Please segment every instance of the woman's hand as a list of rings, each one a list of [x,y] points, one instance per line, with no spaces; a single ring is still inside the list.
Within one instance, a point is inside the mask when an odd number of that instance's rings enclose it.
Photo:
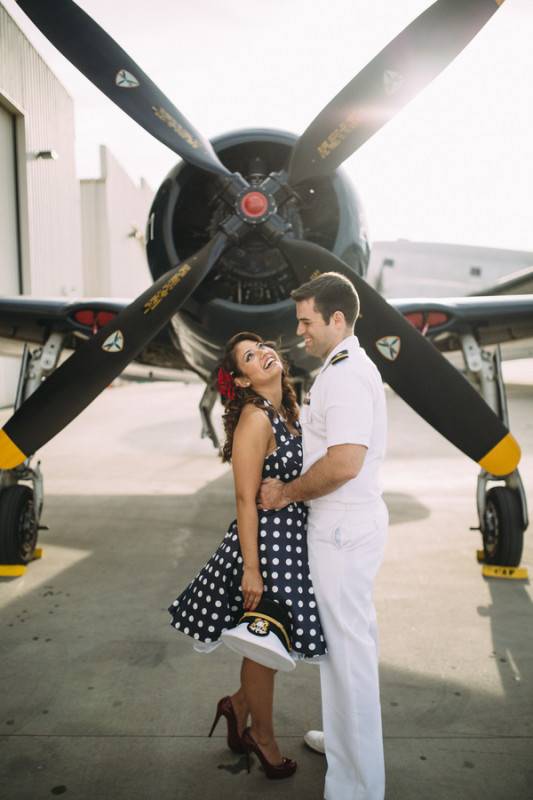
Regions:
[[[263,580],[259,568],[253,568],[244,566],[243,575],[241,583],[244,610],[251,611],[255,610],[262,596],[264,587]]]

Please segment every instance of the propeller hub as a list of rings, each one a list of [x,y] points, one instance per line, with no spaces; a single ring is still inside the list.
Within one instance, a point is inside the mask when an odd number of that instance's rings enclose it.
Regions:
[[[240,193],[235,204],[235,210],[240,219],[252,225],[256,225],[265,221],[273,214],[277,211],[277,206],[273,196],[267,193],[255,189],[251,190],[248,188]]]
[[[266,196],[262,192],[256,191],[250,191],[241,199],[241,208],[246,215],[254,218],[263,216],[268,209],[269,204]]]

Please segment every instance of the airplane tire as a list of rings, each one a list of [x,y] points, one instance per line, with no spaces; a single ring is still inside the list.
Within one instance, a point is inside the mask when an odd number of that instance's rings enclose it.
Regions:
[[[21,484],[6,487],[0,495],[0,564],[27,564],[32,558],[36,546],[38,534],[38,524],[35,514],[35,507],[33,491],[28,486]]]
[[[484,552],[484,563],[505,566],[519,566],[523,547],[523,525],[521,505],[518,494],[513,490],[506,487],[494,487],[487,492],[484,519],[483,546]]]

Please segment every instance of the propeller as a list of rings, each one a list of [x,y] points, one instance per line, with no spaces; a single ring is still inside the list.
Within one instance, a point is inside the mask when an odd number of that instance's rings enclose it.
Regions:
[[[445,358],[430,341],[423,336],[364,280],[355,274],[344,262],[316,244],[297,240],[285,236],[277,243],[289,261],[302,283],[312,278],[315,273],[334,271],[346,276],[353,284],[360,298],[361,314],[356,326],[357,335],[365,351],[377,366],[385,382],[423,418],[454,445],[492,475],[507,475],[515,469],[520,459],[520,449],[516,441],[498,417],[468,381]]]
[[[230,174],[210,146],[129,57],[92,19],[70,0],[55,0],[54,4],[35,0],[16,0],[38,27],[78,68],[127,113],[189,163],[226,178],[221,194],[232,211],[219,225],[220,230],[202,250],[166,274],[106,326],[82,346],[27,399],[0,432],[0,468],[9,469],[21,463],[80,413],[170,319],[207,275],[227,247],[241,241],[254,229],[284,254],[302,283],[316,272],[336,271],[348,277],[360,295],[362,312],[357,331],[365,349],[376,364],[386,382],[432,426],[492,475],[506,475],[514,470],[521,454],[515,439],[470,384],[446,360],[439,351],[345,263],[318,245],[292,238],[290,225],[278,214],[278,207],[296,195],[274,174],[252,187],[238,173]],[[289,183],[294,186],[306,178],[329,174],[451,61],[486,22],[504,0],[437,0],[362,70],[314,120],[294,146],[289,167]]]
[[[33,22],[58,50],[108,97],[152,135],[189,163],[209,172],[224,176],[231,174],[219,160],[209,141],[201,135],[120,46],[89,16],[71,0],[16,0],[18,4]]]
[[[326,106],[307,128],[293,148],[288,170],[288,182],[293,187],[305,179],[329,175],[426,86],[458,55],[491,17],[504,0],[437,0],[394,39]]]
[[[228,237],[220,231],[198,253],[165,274],[97,333],[85,342],[28,397],[0,431],[0,470],[16,467],[59,432],[92,402],[95,398],[138,354],[166,323],[203,280],[228,245]]]

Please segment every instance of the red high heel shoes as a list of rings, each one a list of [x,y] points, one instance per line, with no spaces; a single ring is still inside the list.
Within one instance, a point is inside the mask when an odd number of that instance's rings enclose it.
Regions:
[[[211,737],[221,716],[225,716],[227,723],[227,743],[229,748],[235,753],[242,754],[246,751],[238,731],[237,720],[230,696],[227,696],[218,701],[215,718],[213,724],[209,733],[209,737]]]
[[[265,774],[268,779],[284,779],[292,776],[295,772],[297,768],[297,762],[284,756],[280,765],[275,765],[269,762],[264,755],[256,741],[252,736],[249,728],[246,728],[242,734],[241,741],[247,755],[248,763],[248,773],[250,770],[250,753],[253,752],[257,755],[263,767]]]

